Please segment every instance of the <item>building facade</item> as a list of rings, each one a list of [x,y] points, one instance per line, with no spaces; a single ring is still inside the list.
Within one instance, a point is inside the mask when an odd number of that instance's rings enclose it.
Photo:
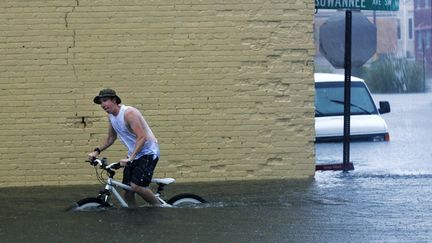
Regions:
[[[415,57],[414,36],[415,38],[414,31],[414,0],[400,0],[399,3],[399,11],[397,12],[398,18],[397,34],[398,44],[398,52],[396,56],[409,59],[414,59]]]
[[[415,41],[415,55],[417,62],[423,66],[428,77],[432,77],[432,0],[414,0],[414,19]]]
[[[315,170],[314,144],[313,27],[314,4],[312,0],[288,1],[249,1],[244,0],[220,1],[138,1],[132,0],[106,1],[54,0],[50,1],[6,0],[0,2],[0,50],[0,98],[2,105],[0,120],[0,186],[20,186],[63,185],[97,183],[93,170],[85,160],[88,154],[107,135],[107,115],[91,101],[101,88],[115,88],[124,104],[135,106],[141,110],[158,138],[162,150],[155,177],[173,177],[180,181],[201,181],[306,178],[313,177]],[[118,142],[102,155],[113,161],[125,157],[125,151],[122,145]]]

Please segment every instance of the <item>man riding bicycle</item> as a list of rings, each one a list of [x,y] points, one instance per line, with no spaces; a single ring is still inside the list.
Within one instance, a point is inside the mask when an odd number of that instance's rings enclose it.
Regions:
[[[159,201],[154,194],[148,187],[153,175],[154,170],[158,161],[160,154],[158,142],[155,136],[141,113],[136,108],[129,106],[121,105],[121,100],[113,89],[104,89],[100,91],[98,96],[93,99],[94,103],[99,104],[104,111],[108,113],[109,123],[108,136],[99,147],[96,147],[92,152],[88,154],[89,158],[97,157],[103,151],[112,145],[119,136],[121,142],[128,148],[128,153],[126,158],[120,160],[120,164],[125,167],[123,173],[123,183],[130,185],[133,191],[125,191],[125,198],[132,207],[136,206],[135,197],[136,192],[146,201],[152,205],[160,205]]]

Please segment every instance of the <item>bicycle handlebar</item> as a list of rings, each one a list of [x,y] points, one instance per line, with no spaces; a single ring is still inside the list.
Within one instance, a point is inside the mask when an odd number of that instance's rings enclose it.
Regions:
[[[94,157],[90,160],[86,160],[86,162],[88,162],[93,166],[98,166],[98,164],[100,168],[108,171],[108,170],[112,169],[116,170],[121,168],[120,162],[116,162],[109,164],[107,164],[107,159],[105,158],[100,159],[96,157]]]

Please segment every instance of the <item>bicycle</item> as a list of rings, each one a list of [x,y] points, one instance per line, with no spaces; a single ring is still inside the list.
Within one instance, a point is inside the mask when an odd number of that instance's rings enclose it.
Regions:
[[[102,189],[96,197],[90,197],[79,200],[71,206],[67,208],[67,211],[79,211],[100,210],[104,210],[110,208],[115,208],[114,204],[110,202],[110,196],[114,195],[122,208],[128,208],[129,206],[125,200],[116,189],[115,187],[119,187],[132,192],[132,188],[128,185],[124,184],[114,179],[116,172],[114,171],[122,167],[119,162],[108,164],[107,158],[94,158],[91,160],[87,160],[90,164],[95,167],[97,179],[106,186]],[[150,182],[158,185],[155,195],[160,202],[162,207],[170,207],[174,206],[177,207],[186,205],[206,203],[207,201],[197,195],[190,193],[182,193],[174,196],[167,200],[163,200],[161,193],[164,189],[164,187],[175,182],[175,179],[171,178],[155,178]],[[107,172],[108,177],[105,181],[103,177],[103,172]],[[103,170],[98,174],[98,168]]]

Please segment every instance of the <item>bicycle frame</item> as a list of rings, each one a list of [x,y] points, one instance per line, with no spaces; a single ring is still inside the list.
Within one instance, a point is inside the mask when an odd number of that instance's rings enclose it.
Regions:
[[[132,188],[129,186],[119,182],[111,178],[108,178],[107,183],[105,186],[105,189],[113,193],[114,195],[120,203],[122,207],[128,207],[128,205],[121,195],[120,194],[115,188],[114,186],[117,186],[122,188],[126,190],[132,191]]]
[[[126,208],[130,206],[127,203],[116,189],[115,187],[119,187],[126,190],[131,191],[133,191],[131,187],[132,186],[127,185],[115,180],[112,178],[108,178],[105,186],[105,190],[111,192],[116,198],[119,202],[121,206]],[[158,192],[156,193],[155,194],[156,198],[160,201],[162,205],[168,205],[168,203],[166,203],[160,196],[162,195]],[[109,198],[106,198],[106,202],[108,199]]]

